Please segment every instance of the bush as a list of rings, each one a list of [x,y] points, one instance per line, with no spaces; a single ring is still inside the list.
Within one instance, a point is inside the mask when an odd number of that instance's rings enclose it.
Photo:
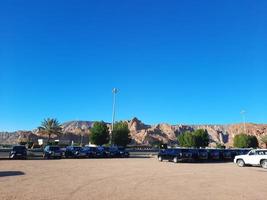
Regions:
[[[234,147],[239,148],[257,148],[258,146],[258,141],[256,137],[257,136],[252,136],[248,135],[241,133],[243,134],[236,135],[234,138]]]
[[[92,128],[91,127],[91,132],[90,139],[91,143],[95,144],[96,145],[100,145],[107,144],[109,141],[109,130],[106,124],[102,121],[103,122],[95,122]]]

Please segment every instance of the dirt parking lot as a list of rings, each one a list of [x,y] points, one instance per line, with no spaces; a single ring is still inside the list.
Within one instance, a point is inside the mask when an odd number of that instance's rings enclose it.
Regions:
[[[135,159],[105,159],[59,160],[33,160],[19,161],[0,160],[0,200],[19,199],[56,199],[65,200],[69,199],[96,200],[102,199],[119,200],[149,200],[164,199],[168,200],[195,199],[235,199],[266,200],[267,194],[266,186],[267,182],[267,170],[256,167],[252,167],[240,168],[231,163],[200,163],[196,164],[190,163],[184,163],[176,164],[168,162],[159,162],[155,159]]]

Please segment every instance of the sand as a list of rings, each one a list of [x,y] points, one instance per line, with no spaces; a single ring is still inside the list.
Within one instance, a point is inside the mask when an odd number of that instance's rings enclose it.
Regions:
[[[259,167],[252,167],[240,168],[232,163],[182,163],[176,164],[169,162],[159,162],[155,159],[129,158],[131,159],[90,159],[34,160],[18,161],[0,160],[0,200],[18,199],[22,200],[31,199],[37,200],[38,199],[46,200],[51,199],[66,200],[70,199],[97,200],[103,199],[104,200],[163,200],[204,199],[219,200],[231,199],[236,200],[241,199],[262,200],[267,198],[267,171]]]

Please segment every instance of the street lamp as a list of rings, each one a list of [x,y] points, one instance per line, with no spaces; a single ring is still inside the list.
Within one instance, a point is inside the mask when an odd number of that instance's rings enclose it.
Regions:
[[[244,110],[243,109],[240,113],[242,117],[243,121],[243,125],[244,133],[246,133],[246,128],[245,119],[245,115],[246,111]]]
[[[113,88],[112,92],[113,94],[113,105],[112,120],[111,135],[111,143],[112,141],[112,133],[114,126],[115,118],[115,114],[116,100],[116,94],[118,93],[118,89],[117,88]]]

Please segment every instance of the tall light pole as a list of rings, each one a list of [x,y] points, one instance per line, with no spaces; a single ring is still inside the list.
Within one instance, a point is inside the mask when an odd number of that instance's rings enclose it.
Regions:
[[[113,107],[112,116],[112,120],[111,135],[111,140],[110,138],[111,142],[109,143],[112,143],[112,133],[114,126],[115,119],[115,115],[116,101],[116,94],[118,93],[118,89],[117,88],[113,88],[112,92],[113,94]]]
[[[246,111],[244,110],[243,109],[240,113],[242,117],[243,121],[243,125],[244,133],[246,133],[246,128],[245,115]]]

